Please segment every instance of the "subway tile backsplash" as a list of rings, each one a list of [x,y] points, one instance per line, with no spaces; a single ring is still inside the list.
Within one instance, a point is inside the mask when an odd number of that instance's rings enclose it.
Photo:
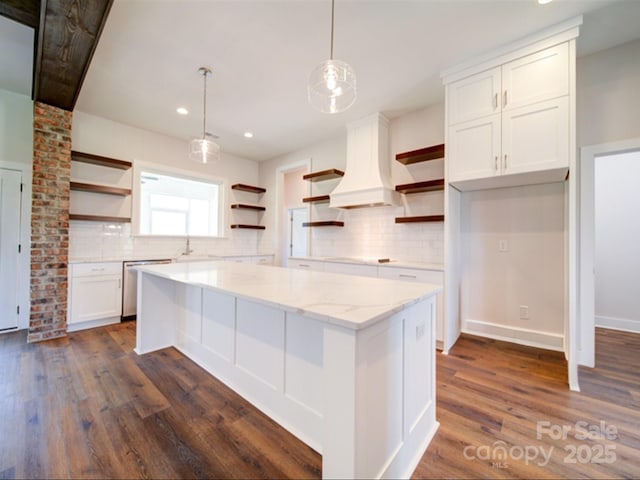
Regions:
[[[186,238],[170,237],[158,238],[133,236],[131,232],[131,225],[127,223],[120,223],[116,224],[84,221],[74,221],[70,223],[69,254],[70,261],[95,260],[168,258],[178,258],[186,249]],[[229,231],[227,238],[190,238],[190,247],[193,251],[191,255],[254,255],[258,253],[256,250],[258,233],[254,231]]]

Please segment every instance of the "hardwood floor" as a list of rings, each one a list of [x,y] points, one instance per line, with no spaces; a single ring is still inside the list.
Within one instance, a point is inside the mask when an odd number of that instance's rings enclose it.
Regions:
[[[0,478],[318,478],[321,474],[321,457],[174,349],[138,356],[132,351],[135,341],[135,322],[69,334],[67,338],[27,345],[24,332],[0,335]],[[464,335],[447,356],[437,354],[439,430],[414,474],[414,478],[536,478],[565,477],[632,478],[640,476],[640,335],[598,330],[597,368],[580,370],[581,393],[567,391],[566,367],[562,354]],[[577,440],[582,420],[585,426],[599,426],[603,420],[610,439]],[[551,438],[564,425],[570,429],[565,440]],[[508,455],[500,460],[490,457],[502,445]],[[612,463],[581,463],[599,456]],[[538,440],[537,422],[547,422]],[[531,459],[517,458],[527,452]],[[541,464],[551,450],[548,463]]]

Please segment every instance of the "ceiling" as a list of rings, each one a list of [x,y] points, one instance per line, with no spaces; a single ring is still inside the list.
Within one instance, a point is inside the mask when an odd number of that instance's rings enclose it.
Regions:
[[[357,104],[343,114],[327,115],[314,111],[306,101],[306,80],[312,69],[329,56],[330,0],[218,0],[206,1],[114,0],[76,104],[76,110],[183,139],[202,133],[202,78],[197,71],[203,65],[214,70],[208,84],[208,131],[218,135],[222,151],[261,162],[344,131],[344,124],[379,110],[390,118],[442,101],[444,91],[439,75],[440,71],[477,55],[579,14],[586,14],[578,44],[578,55],[588,54],[640,37],[640,0],[558,0],[542,6],[534,0],[336,0],[334,57],[349,62],[355,69],[358,82]],[[0,88],[28,95],[31,91],[31,67],[33,60],[33,30],[0,16]],[[177,107],[184,106],[192,113],[182,117],[175,112]],[[254,139],[243,138],[244,131],[253,131]]]

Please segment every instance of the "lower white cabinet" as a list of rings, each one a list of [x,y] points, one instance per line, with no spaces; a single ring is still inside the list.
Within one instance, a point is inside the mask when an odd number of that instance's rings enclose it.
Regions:
[[[426,270],[405,268],[385,267],[378,267],[378,277],[397,280],[429,283],[442,286],[444,283],[444,272],[435,270]],[[439,348],[443,346],[444,318],[444,294],[441,292],[436,295],[436,341]]]
[[[324,271],[327,272],[337,273],[362,276],[374,277],[378,277],[378,267],[375,265],[348,263],[342,263],[326,262],[324,265]]]
[[[306,270],[313,270],[324,271],[325,267],[325,262],[321,261],[310,260],[304,259],[296,259],[290,258],[288,262],[288,268],[294,268]]]
[[[71,264],[69,269],[68,330],[72,331],[119,322],[122,310],[122,262],[102,262],[100,263],[89,263]]]
[[[224,260],[226,261],[240,263],[246,263],[264,265],[273,265],[274,257],[273,255],[258,255],[256,256],[239,256],[225,257]]]

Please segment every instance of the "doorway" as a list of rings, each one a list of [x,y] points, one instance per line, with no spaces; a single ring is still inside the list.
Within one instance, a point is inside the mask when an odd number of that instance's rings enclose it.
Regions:
[[[308,235],[303,223],[308,221],[308,207],[299,207],[297,208],[288,208],[288,214],[289,218],[288,237],[290,240],[288,257],[303,257],[308,255]]]
[[[21,194],[22,174],[18,171],[0,168],[0,332],[10,331],[18,328],[19,312],[19,294],[18,290],[19,280],[19,255],[21,248],[20,244]]]
[[[637,288],[640,262],[640,229],[638,222],[640,205],[635,186],[640,178],[640,138],[621,142],[591,146],[582,148],[580,162],[580,261],[579,301],[580,308],[578,364],[590,367],[595,367],[595,326],[640,332],[640,323],[637,294],[633,294],[629,289]]]

